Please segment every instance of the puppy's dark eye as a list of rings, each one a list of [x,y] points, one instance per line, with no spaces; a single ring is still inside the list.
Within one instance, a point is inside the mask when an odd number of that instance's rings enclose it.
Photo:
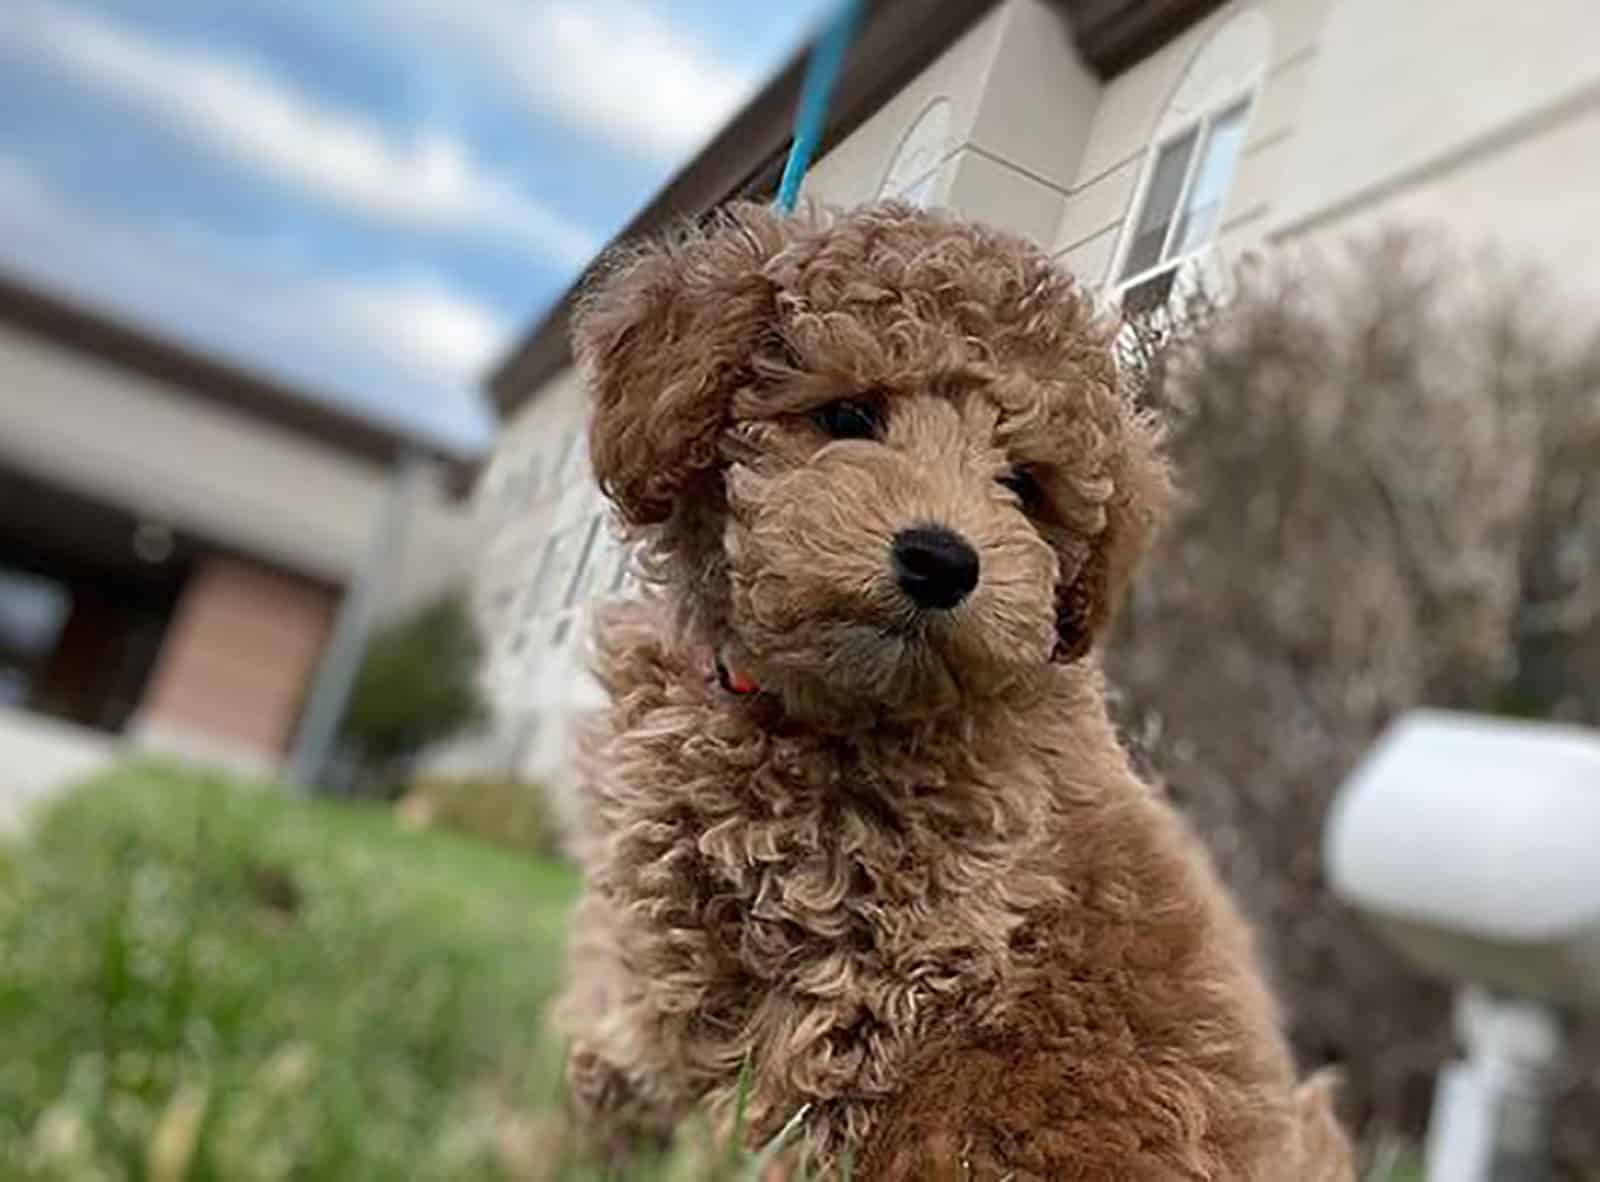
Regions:
[[[813,412],[813,419],[820,429],[833,439],[876,439],[882,430],[882,413],[878,406],[870,402],[857,399],[843,399],[828,404]]]
[[[1030,512],[1038,508],[1043,500],[1042,490],[1036,478],[1025,469],[1013,468],[997,477],[997,481],[1015,495],[1023,509]]]

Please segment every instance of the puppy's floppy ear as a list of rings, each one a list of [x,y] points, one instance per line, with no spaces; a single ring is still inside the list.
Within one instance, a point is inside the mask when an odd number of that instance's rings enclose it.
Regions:
[[[667,520],[678,498],[698,475],[715,470],[718,462],[718,440],[734,390],[747,375],[752,354],[774,319],[774,287],[763,270],[792,232],[786,218],[764,207],[745,203],[722,211],[700,230],[616,251],[604,263],[576,310],[573,328],[574,349],[591,397],[590,454],[597,482],[630,525],[651,525]]]
[[[1109,631],[1138,562],[1164,516],[1172,494],[1170,471],[1160,451],[1160,431],[1154,421],[1128,408],[1123,411],[1119,444],[1108,466],[1114,492],[1105,507],[1105,528],[1091,540],[1090,550],[1071,581],[1057,589],[1057,643],[1051,659],[1067,664],[1085,657]]]

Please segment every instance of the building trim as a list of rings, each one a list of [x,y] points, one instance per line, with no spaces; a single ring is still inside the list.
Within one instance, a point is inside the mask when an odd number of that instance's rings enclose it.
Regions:
[[[1071,190],[1026,167],[1005,158],[975,142],[968,142],[959,149],[985,159],[1021,177],[1050,190],[1065,199],[1072,195]]]
[[[1064,0],[1058,0],[1071,18],[1075,37],[1085,57],[1102,77],[1108,77],[1134,65],[1225,4],[1228,0]]]
[[[1296,130],[1296,124],[1286,124],[1247,143],[1242,149],[1240,155],[1241,159],[1251,158],[1292,138]]]
[[[1115,174],[1130,165],[1140,162],[1149,149],[1147,143],[1121,157],[1115,162],[1105,166],[1088,178],[1072,186],[1068,193],[1069,196],[1076,196],[1108,180]]]
[[[1219,225],[1215,238],[1218,243],[1227,235],[1236,233],[1248,225],[1265,217],[1270,211],[1271,205],[1269,201],[1263,200],[1254,203],[1225,220]]]
[[[1070,242],[1055,247],[1054,253],[1059,255],[1074,251],[1120,229],[1126,217],[1120,217],[1105,223],[1098,228]]]

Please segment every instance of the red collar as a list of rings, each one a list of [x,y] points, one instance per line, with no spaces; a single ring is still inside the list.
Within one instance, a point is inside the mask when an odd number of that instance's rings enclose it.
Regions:
[[[759,687],[752,681],[729,666],[719,654],[713,658],[717,681],[725,691],[740,696],[750,696],[759,693]]]

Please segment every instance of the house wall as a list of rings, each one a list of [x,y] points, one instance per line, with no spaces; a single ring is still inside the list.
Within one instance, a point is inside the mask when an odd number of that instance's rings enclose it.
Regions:
[[[338,591],[257,563],[221,556],[202,558],[186,586],[131,732],[141,745],[236,767],[257,774],[271,774],[287,750],[309,679],[329,633],[338,604]]]
[[[1600,84],[1600,12],[1590,0],[1536,0],[1516,5],[1490,0],[1395,4],[1388,0],[1341,0],[1330,14],[1321,39],[1324,51],[1305,105],[1305,129],[1281,193],[1283,229],[1292,229],[1356,205],[1371,203],[1415,181],[1418,174],[1524,119],[1557,109],[1587,94],[1591,107],[1600,97],[1594,92]],[[1524,185],[1523,199],[1536,208],[1541,196]],[[1523,127],[1512,139],[1538,134],[1536,127]]]
[[[1577,300],[1600,297],[1600,235],[1594,233],[1600,142],[1600,8],[1588,0],[1536,0],[1512,6],[1486,0],[1393,4],[1383,0],[1341,0],[1328,19],[1317,67],[1308,83],[1302,127],[1283,171],[1279,208],[1270,230],[1273,242],[1337,238],[1393,221],[1443,225],[1466,244],[1489,245],[1546,269]]]

